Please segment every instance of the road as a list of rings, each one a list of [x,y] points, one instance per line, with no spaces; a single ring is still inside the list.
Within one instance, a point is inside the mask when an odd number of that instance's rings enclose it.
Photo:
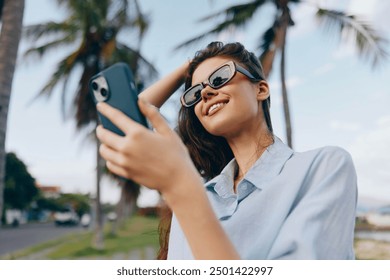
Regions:
[[[37,244],[54,239],[73,232],[81,231],[86,230],[80,226],[70,227],[57,227],[53,224],[49,224],[27,224],[14,228],[6,228],[2,227],[0,230],[0,256],[2,256],[31,246]]]

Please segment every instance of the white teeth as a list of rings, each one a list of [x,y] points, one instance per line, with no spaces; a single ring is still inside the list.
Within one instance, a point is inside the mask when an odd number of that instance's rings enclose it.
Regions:
[[[226,104],[227,103],[218,103],[213,105],[209,108],[208,113],[209,114],[218,108]]]

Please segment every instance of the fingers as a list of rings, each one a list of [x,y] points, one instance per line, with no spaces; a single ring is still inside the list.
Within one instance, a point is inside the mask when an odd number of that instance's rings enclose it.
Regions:
[[[100,154],[102,158],[106,160],[106,165],[109,170],[113,173],[119,176],[130,179],[129,178],[129,173],[127,169],[125,168],[125,164],[127,161],[123,154],[119,153],[107,146],[103,144],[102,144],[99,149]]]
[[[128,173],[124,168],[114,164],[114,163],[107,161],[106,165],[109,170],[113,173],[121,177],[130,179],[128,175]]]
[[[110,162],[116,165],[124,166],[124,165],[126,162],[126,160],[123,154],[121,153],[116,151],[108,146],[104,144],[101,144],[99,148],[100,155],[108,162]]]
[[[142,126],[136,122],[128,117],[118,109],[114,108],[103,102],[98,102],[97,107],[98,111],[104,115],[106,117],[115,125],[126,134],[130,132],[134,126]]]
[[[146,101],[140,98],[139,98],[138,102],[141,113],[147,118],[148,118],[153,127],[160,133],[164,134],[165,133],[169,133],[171,132],[171,128],[170,128],[165,120],[160,113],[159,113],[157,108]]]
[[[96,135],[100,142],[105,144],[111,147],[117,147],[122,141],[123,137],[116,134],[102,127],[104,126],[100,125],[99,125],[96,130]]]

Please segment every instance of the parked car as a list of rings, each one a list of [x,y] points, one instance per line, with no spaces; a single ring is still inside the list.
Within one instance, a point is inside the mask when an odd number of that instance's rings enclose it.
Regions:
[[[87,214],[84,214],[81,218],[80,222],[83,227],[85,227],[85,228],[90,226],[91,220],[91,215],[86,213]]]
[[[59,212],[56,212],[54,215],[55,223],[57,226],[61,226],[70,225],[70,226],[74,225],[78,225],[79,221],[79,218],[77,214],[74,210],[68,209],[67,210]]]
[[[27,218],[27,213],[28,212],[17,209],[7,209],[5,212],[5,221],[7,225],[11,225],[14,227],[16,227],[20,225],[21,224],[25,224],[27,221],[26,216]]]

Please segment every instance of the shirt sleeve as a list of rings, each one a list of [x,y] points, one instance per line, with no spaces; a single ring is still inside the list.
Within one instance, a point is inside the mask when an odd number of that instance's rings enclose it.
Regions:
[[[274,259],[354,259],[353,245],[357,196],[357,179],[355,170],[350,154],[343,149],[335,147],[326,147],[320,151],[313,161],[309,169],[298,194],[285,221],[282,225],[270,251],[269,258]]]

